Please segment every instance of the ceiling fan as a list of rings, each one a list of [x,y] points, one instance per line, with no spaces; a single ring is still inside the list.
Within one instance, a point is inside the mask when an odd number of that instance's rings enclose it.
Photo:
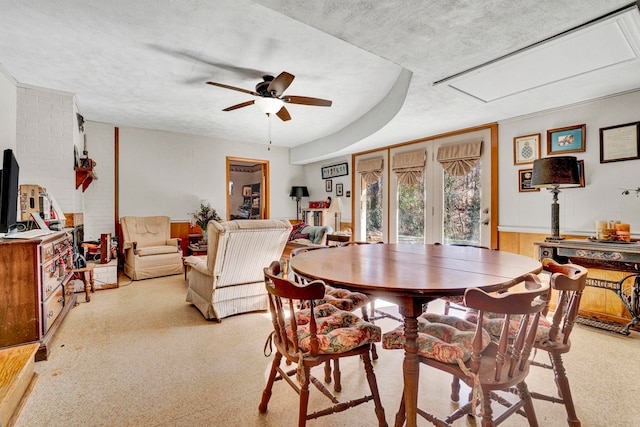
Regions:
[[[223,111],[230,111],[254,104],[263,112],[267,114],[276,114],[283,121],[289,121],[291,117],[284,104],[288,103],[293,104],[330,107],[333,101],[317,98],[289,95],[283,95],[283,93],[291,84],[296,76],[284,71],[276,77],[269,75],[263,75],[263,80],[255,85],[255,91],[248,90],[220,83],[209,81],[205,83],[212,85],[245,93],[258,97],[258,99],[245,102],[225,108]]]

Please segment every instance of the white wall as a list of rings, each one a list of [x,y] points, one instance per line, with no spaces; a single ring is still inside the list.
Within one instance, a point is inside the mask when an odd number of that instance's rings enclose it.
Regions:
[[[295,218],[295,204],[288,196],[291,185],[298,185],[303,174],[301,166],[289,166],[289,149],[273,147],[269,151],[265,145],[222,140],[206,137],[128,127],[119,127],[119,216],[167,215],[174,221],[190,221],[189,213],[195,210],[202,199],[208,199],[221,216],[226,216],[226,156],[269,161],[270,167],[271,218]],[[97,162],[96,171],[99,179],[87,190],[85,208],[85,236],[93,236],[112,231],[115,216],[114,193],[109,189],[115,178],[113,171],[114,126],[88,121],[85,125],[90,156]],[[93,218],[101,218],[92,224]],[[242,191],[236,187],[234,191]]]
[[[17,98],[16,81],[0,66],[0,151],[7,149],[11,149],[15,151],[16,147],[16,132]]]
[[[514,231],[550,233],[552,195],[547,191],[519,193],[518,188],[518,170],[531,168],[533,165],[514,165],[513,138],[518,136],[541,133],[541,156],[546,158],[546,130],[576,125],[586,124],[586,151],[567,154],[584,160],[586,186],[582,188],[566,189],[559,194],[561,234],[595,235],[594,220],[619,220],[630,224],[633,236],[640,236],[640,199],[633,194],[623,196],[621,188],[640,188],[640,159],[600,164],[599,128],[640,121],[640,91],[580,104],[573,107],[543,112],[510,120],[499,122],[499,202],[500,208],[499,231]]]

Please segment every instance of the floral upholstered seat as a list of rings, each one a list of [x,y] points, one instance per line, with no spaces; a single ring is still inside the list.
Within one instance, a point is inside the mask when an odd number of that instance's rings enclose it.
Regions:
[[[417,340],[418,354],[445,363],[458,363],[458,361],[466,362],[471,356],[476,326],[472,323],[454,316],[426,313],[418,317],[418,336]],[[382,340],[382,346],[386,349],[404,349],[405,339],[403,331],[404,326],[400,325],[395,329],[384,334]],[[483,351],[490,342],[490,335],[483,330],[482,347]]]
[[[315,307],[314,312],[317,326],[318,354],[328,354],[343,353],[366,344],[379,342],[381,338],[381,328],[363,320],[350,312],[339,309],[328,303]],[[296,316],[297,330],[297,337],[300,348],[306,352],[311,351],[310,339],[311,335],[310,328],[310,309],[305,309],[298,312]],[[287,326],[287,335],[289,339],[293,339],[293,332],[290,326]]]
[[[343,411],[372,400],[379,427],[387,427],[385,416],[370,355],[372,344],[381,340],[381,328],[363,320],[350,312],[341,310],[328,303],[315,306],[314,301],[323,299],[325,295],[325,282],[315,280],[300,284],[282,277],[279,262],[274,260],[269,267],[264,268],[265,286],[268,296],[273,328],[265,346],[265,356],[271,356],[271,346],[275,345],[276,349],[268,379],[259,406],[259,412],[266,413],[272,395],[274,383],[278,380],[285,380],[295,391],[299,398],[298,419],[298,427],[304,427],[307,420]],[[340,358],[353,356],[360,358],[362,362],[354,365],[363,368],[371,392],[363,398],[361,394],[349,401],[342,401],[334,394],[312,373],[311,369],[324,364],[326,368],[332,360],[337,364],[333,374],[340,373],[337,362]],[[331,402],[330,406],[313,412],[309,410],[318,403],[309,399],[311,383]],[[296,365],[295,371],[280,365],[284,358],[286,365]]]

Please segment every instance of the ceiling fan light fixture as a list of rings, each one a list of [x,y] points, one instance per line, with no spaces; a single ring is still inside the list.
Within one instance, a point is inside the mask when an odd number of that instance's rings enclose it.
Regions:
[[[266,98],[262,97],[255,100],[254,103],[262,113],[267,114],[276,114],[284,106],[284,102],[282,100],[275,98]]]

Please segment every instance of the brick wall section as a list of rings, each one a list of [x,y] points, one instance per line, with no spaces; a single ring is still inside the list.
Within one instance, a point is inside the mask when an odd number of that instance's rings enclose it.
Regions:
[[[99,179],[93,181],[84,194],[84,218],[85,224],[84,228],[85,240],[99,240],[102,233],[110,233],[115,236],[114,206],[115,202],[115,184],[114,180],[115,160],[114,126],[95,122],[85,122],[85,135],[89,157],[96,162],[94,171]]]
[[[64,212],[80,212],[81,196],[75,189],[74,154],[73,146],[79,132],[76,124],[74,94],[32,87],[17,86],[16,156],[20,167],[19,184],[36,184],[47,189],[48,193],[53,196]]]

